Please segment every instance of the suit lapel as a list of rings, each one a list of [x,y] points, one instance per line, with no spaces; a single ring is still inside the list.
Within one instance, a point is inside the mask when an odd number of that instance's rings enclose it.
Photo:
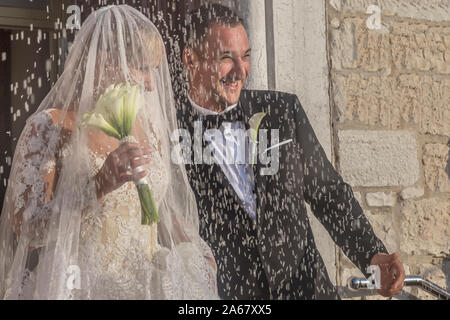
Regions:
[[[264,219],[264,216],[267,203],[267,184],[268,176],[261,175],[261,169],[264,167],[259,160],[253,167],[253,171],[255,180],[255,189],[257,209],[256,216],[258,225],[261,225]],[[240,103],[240,107],[243,108],[244,114],[244,119],[246,130],[250,129],[249,125],[249,121],[252,116],[257,113],[262,112],[270,112],[269,108],[264,106],[262,102],[256,100],[249,97],[250,92],[244,91],[241,96]],[[269,122],[269,118],[270,114],[263,118],[263,119],[260,125],[259,129],[266,129],[270,128]]]

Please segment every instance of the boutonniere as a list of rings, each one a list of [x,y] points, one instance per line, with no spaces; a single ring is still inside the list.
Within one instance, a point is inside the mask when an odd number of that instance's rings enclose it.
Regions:
[[[267,112],[261,112],[255,114],[251,117],[249,121],[250,131],[249,139],[250,145],[250,160],[253,168],[255,163],[258,143],[258,133],[260,125],[263,119],[267,114]]]

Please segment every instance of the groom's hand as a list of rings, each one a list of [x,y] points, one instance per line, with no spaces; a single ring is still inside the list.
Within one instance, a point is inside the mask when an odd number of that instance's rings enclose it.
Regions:
[[[100,199],[107,194],[115,190],[127,182],[133,181],[137,181],[143,178],[147,175],[147,171],[135,172],[135,169],[149,163],[151,150],[147,147],[141,147],[138,143],[127,142],[122,144],[115,150],[109,154],[102,167],[97,174],[95,178],[97,193],[97,198]]]
[[[371,265],[378,265],[380,268],[381,288],[376,291],[380,294],[385,297],[390,297],[395,295],[401,292],[403,288],[405,277],[406,277],[403,265],[399,259],[397,253],[390,254],[378,253],[371,259]]]

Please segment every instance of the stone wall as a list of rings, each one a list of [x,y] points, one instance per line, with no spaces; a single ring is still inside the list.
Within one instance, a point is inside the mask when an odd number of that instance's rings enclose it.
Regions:
[[[435,282],[443,288],[450,289],[450,118],[450,0],[327,0],[327,33],[329,65],[330,69],[332,126],[334,138],[333,146],[336,166],[343,176],[352,186],[376,233],[383,241],[390,252],[398,251],[408,274],[421,275]],[[337,283],[343,286],[350,275],[363,276],[341,252],[337,262]],[[376,10],[368,15],[367,10],[372,4],[380,8],[381,25],[376,25]],[[432,298],[422,291],[413,288],[412,293],[422,298]]]

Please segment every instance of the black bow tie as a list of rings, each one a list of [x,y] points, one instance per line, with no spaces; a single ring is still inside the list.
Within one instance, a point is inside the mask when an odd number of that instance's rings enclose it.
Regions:
[[[202,119],[204,127],[208,129],[219,129],[223,122],[229,122],[244,121],[244,114],[240,105],[238,105],[231,109],[225,112],[219,114],[207,115],[199,115],[198,113],[196,119]]]

